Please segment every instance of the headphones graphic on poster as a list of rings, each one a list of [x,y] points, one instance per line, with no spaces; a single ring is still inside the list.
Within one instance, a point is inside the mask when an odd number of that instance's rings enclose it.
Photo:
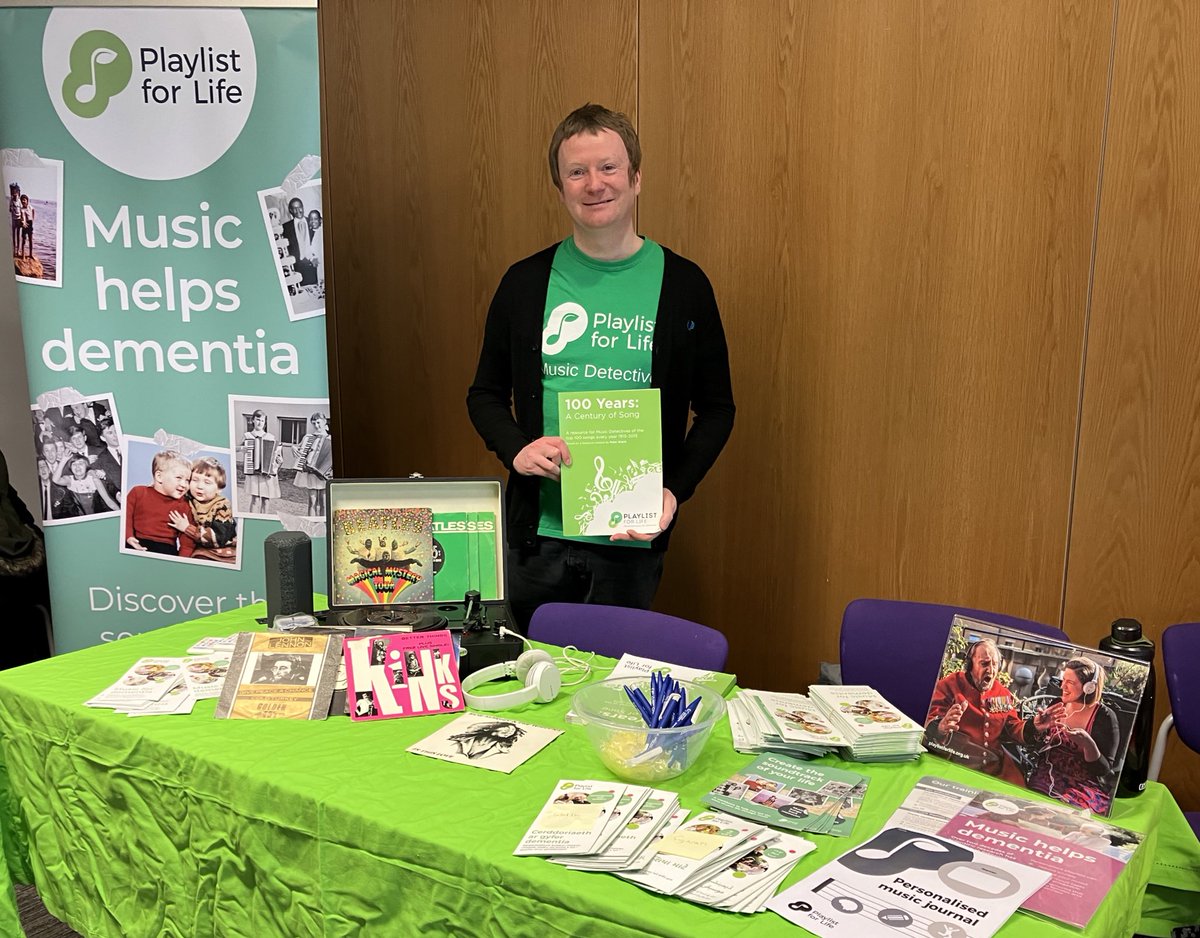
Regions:
[[[58,8],[49,13],[43,37],[42,60],[46,88],[60,120],[78,143],[100,162],[125,175],[148,180],[179,179],[194,175],[216,162],[236,142],[248,119],[255,97],[257,66],[253,42],[246,19],[240,10]]]

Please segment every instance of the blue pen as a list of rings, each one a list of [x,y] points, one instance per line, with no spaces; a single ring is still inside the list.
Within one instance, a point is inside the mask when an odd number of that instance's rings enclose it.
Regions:
[[[676,720],[679,713],[680,701],[677,695],[673,695],[665,709],[664,716],[660,726],[667,728],[671,728],[676,726]]]
[[[666,728],[673,725],[673,720],[678,708],[679,699],[677,694],[672,694],[664,699],[662,707],[655,724],[655,728]]]
[[[675,726],[687,725],[691,724],[692,718],[698,707],[702,698],[696,697],[683,711],[679,716],[676,722]]]
[[[640,688],[631,688],[626,684],[624,688],[629,698],[647,725],[651,724],[653,714],[649,703],[646,699]]]
[[[644,714],[641,709],[641,707],[637,698],[633,691],[628,685],[624,685],[623,688],[629,700],[643,717],[644,719]]]

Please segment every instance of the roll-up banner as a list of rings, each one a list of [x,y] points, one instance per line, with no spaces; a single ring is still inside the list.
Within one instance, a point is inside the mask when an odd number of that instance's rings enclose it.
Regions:
[[[323,204],[319,154],[319,81],[315,8],[109,8],[89,5],[0,9],[0,154],[30,386],[29,418],[38,458],[39,491],[24,499],[45,526],[57,652],[69,651],[264,599],[263,538],[282,528],[304,530],[314,538],[315,580],[324,589],[324,485],[332,470],[324,309]]]

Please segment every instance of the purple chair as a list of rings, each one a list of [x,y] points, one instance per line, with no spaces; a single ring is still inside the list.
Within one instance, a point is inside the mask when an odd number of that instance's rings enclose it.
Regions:
[[[568,645],[614,658],[628,653],[697,669],[719,671],[725,667],[729,644],[721,631],[680,618],[647,610],[592,604],[546,603],[537,608],[529,622],[528,637],[533,640],[563,646]]]
[[[1200,672],[1200,622],[1174,624],[1163,631],[1161,642],[1162,660],[1171,711],[1160,725],[1150,763],[1148,775],[1151,780],[1158,779],[1170,730],[1173,726],[1183,743],[1194,752],[1200,752],[1200,682],[1196,681]],[[1194,832],[1200,837],[1200,812],[1184,812]]]
[[[963,607],[896,600],[856,599],[848,604],[843,615],[840,636],[840,656],[843,683],[869,685],[905,714],[922,724],[927,714],[953,617],[958,614],[1001,626],[1023,630],[1062,641],[1068,640],[1066,634],[1058,628],[1012,616]]]

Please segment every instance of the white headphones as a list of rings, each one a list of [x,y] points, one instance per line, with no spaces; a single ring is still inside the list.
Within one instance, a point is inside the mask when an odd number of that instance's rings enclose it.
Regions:
[[[485,667],[463,678],[462,687],[466,704],[477,710],[490,711],[503,710],[530,702],[550,702],[556,698],[562,686],[562,678],[549,653],[540,649],[523,652],[515,661],[504,662]],[[525,683],[522,689],[501,694],[481,696],[470,693],[474,688],[491,681],[514,676]]]

